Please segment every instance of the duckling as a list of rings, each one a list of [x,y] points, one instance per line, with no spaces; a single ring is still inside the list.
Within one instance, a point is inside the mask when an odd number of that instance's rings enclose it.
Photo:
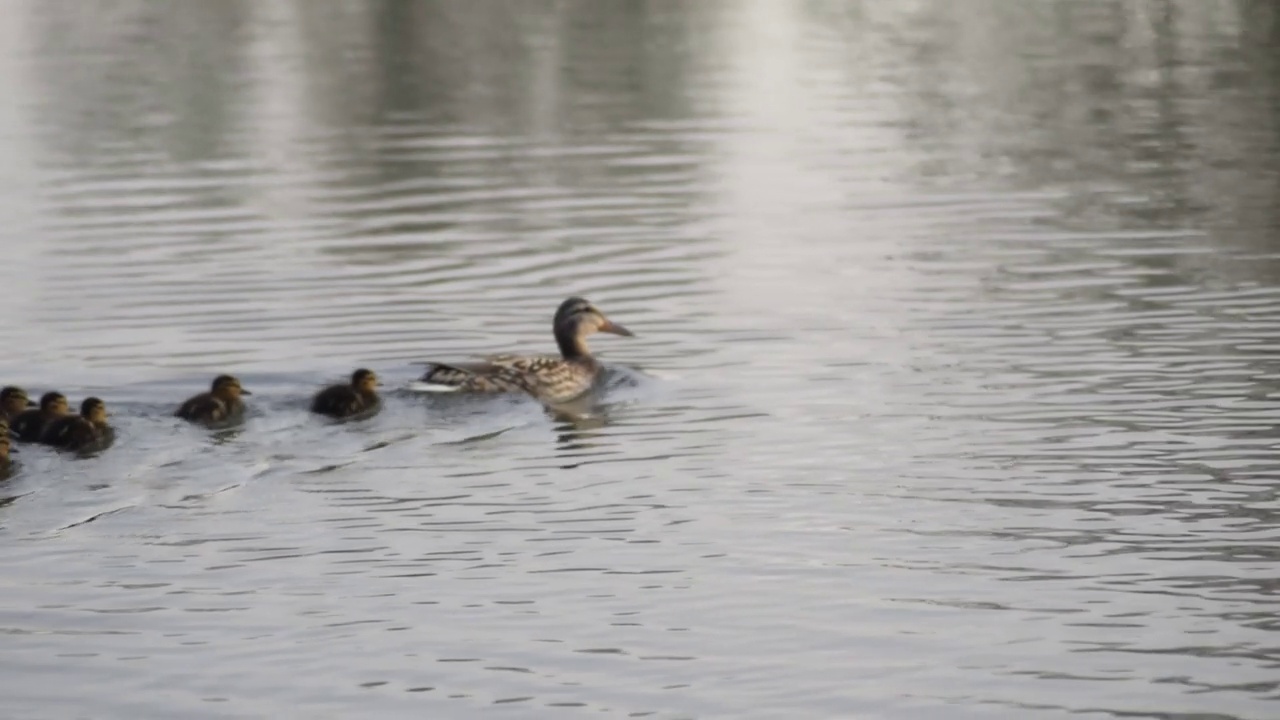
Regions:
[[[253,394],[243,387],[238,379],[229,375],[220,375],[212,382],[210,391],[193,396],[184,402],[175,413],[175,416],[186,420],[212,426],[225,426],[235,424],[242,420],[244,412],[244,404],[240,396]]]
[[[0,392],[0,419],[8,422],[27,409],[37,406],[34,402],[30,401],[26,391],[20,387],[12,386],[6,386]]]
[[[431,392],[447,392],[456,391],[486,393],[507,392],[526,392],[549,404],[563,403],[583,395],[594,387],[602,374],[602,367],[591,354],[586,342],[588,336],[597,332],[605,332],[632,338],[633,332],[611,321],[588,301],[579,297],[570,297],[560,305],[553,319],[553,334],[560,350],[561,356],[492,356],[479,363],[446,363],[429,362],[427,371],[413,389]]]
[[[96,397],[89,397],[82,402],[79,415],[66,415],[51,422],[45,430],[40,441],[44,444],[64,449],[83,452],[104,449],[114,440],[114,431],[107,423],[108,413],[104,402]]]
[[[0,480],[8,479],[13,469],[13,463],[10,457],[11,443],[10,439],[6,433],[0,436]]]
[[[348,418],[375,414],[380,407],[380,400],[375,389],[381,384],[374,371],[362,368],[353,372],[349,384],[333,385],[322,390],[314,397],[311,407],[312,412],[335,418]]]
[[[19,414],[10,421],[10,431],[18,440],[28,442],[35,442],[39,441],[46,427],[55,420],[68,414],[68,403],[65,396],[57,392],[47,392],[40,398],[39,408],[27,409]]]

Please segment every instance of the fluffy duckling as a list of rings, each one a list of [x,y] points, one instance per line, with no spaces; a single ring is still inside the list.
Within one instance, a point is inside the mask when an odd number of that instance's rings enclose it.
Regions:
[[[0,480],[8,478],[13,470],[13,464],[10,457],[11,443],[10,438],[6,435],[0,435]]]
[[[7,386],[0,390],[0,421],[7,423],[28,409],[35,407],[35,403],[29,400],[27,392],[22,388],[14,386]]]
[[[333,385],[322,390],[314,397],[311,407],[311,412],[335,418],[348,418],[375,414],[380,407],[380,399],[375,389],[381,385],[376,374],[370,370],[362,368],[353,372],[349,384]]]
[[[413,389],[431,392],[447,392],[456,391],[486,393],[505,392],[526,392],[549,404],[564,403],[583,395],[594,387],[602,373],[602,367],[591,354],[586,342],[587,337],[599,331],[629,337],[634,334],[624,327],[611,321],[588,301],[578,297],[571,297],[560,305],[553,319],[553,332],[561,356],[492,356],[479,363],[428,363],[428,370]]]
[[[243,419],[244,404],[240,396],[253,394],[242,387],[240,380],[230,375],[220,375],[212,383],[210,391],[193,396],[184,402],[175,413],[175,416],[186,420],[212,426],[224,426],[238,423]]]
[[[96,397],[89,397],[82,402],[79,415],[67,415],[57,419],[48,425],[41,438],[41,443],[62,449],[81,452],[105,449],[114,439],[114,431],[107,423],[108,413],[104,402]]]
[[[20,413],[10,421],[10,431],[18,440],[28,442],[38,442],[49,424],[61,417],[68,415],[68,403],[66,398],[63,394],[56,392],[48,392],[42,396],[38,408],[28,409]]]

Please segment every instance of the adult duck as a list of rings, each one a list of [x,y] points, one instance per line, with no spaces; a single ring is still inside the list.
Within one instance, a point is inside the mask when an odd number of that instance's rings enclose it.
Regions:
[[[243,387],[239,379],[229,375],[220,375],[212,382],[210,391],[198,394],[186,400],[175,412],[175,416],[191,422],[220,427],[239,423],[243,418],[245,406],[241,396],[253,394]]]
[[[312,399],[311,412],[335,418],[347,418],[371,416],[380,408],[380,400],[376,390],[380,383],[376,374],[370,370],[362,368],[353,372],[349,384],[333,385],[322,390]]]
[[[560,305],[553,318],[553,332],[561,356],[492,356],[475,363],[450,363],[428,362],[428,369],[419,381],[411,385],[412,389],[428,392],[460,392],[485,393],[525,392],[549,404],[568,402],[583,395],[594,388],[602,375],[602,367],[589,350],[586,338],[595,333],[601,332],[630,337],[634,334],[623,326],[613,322],[587,300],[579,297],[571,297]]]

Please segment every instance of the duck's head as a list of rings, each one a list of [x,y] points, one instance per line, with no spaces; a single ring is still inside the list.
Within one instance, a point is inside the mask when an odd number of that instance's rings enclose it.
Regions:
[[[35,403],[30,400],[25,390],[19,387],[12,386],[8,386],[0,390],[0,414],[7,415],[15,415],[30,407],[34,407]]]
[[[363,368],[355,370],[351,377],[351,386],[358,392],[365,394],[373,394],[381,384],[379,379],[375,373],[368,369]]]
[[[62,394],[58,392],[48,392],[43,395],[40,400],[39,406],[42,413],[51,416],[62,416],[68,414],[69,408],[67,398]]]
[[[100,399],[96,397],[88,397],[82,403],[80,409],[80,415],[87,420],[95,425],[105,425],[108,417],[107,409],[104,402]]]
[[[237,400],[243,395],[251,395],[251,392],[243,388],[239,379],[233,376],[227,375],[219,375],[213,382],[211,388],[211,393],[216,397],[226,400]]]
[[[557,310],[553,323],[555,329],[568,328],[574,329],[577,334],[584,336],[599,332],[605,332],[629,337],[634,335],[631,331],[619,324],[613,322],[587,300],[579,297],[571,297],[563,302]]]
[[[553,321],[553,330],[556,338],[565,357],[586,354],[585,338],[593,333],[601,332],[630,337],[634,334],[625,327],[610,320],[599,310],[587,300],[579,297],[570,297],[559,306]]]

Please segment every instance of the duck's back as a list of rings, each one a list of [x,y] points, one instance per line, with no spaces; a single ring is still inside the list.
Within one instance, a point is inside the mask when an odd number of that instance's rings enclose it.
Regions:
[[[538,381],[535,376],[543,369],[550,365],[563,362],[559,357],[547,356],[524,357],[513,355],[493,355],[477,363],[435,363],[430,365],[419,382],[442,388],[450,388],[465,392],[525,392],[538,396]]]
[[[578,397],[591,388],[598,373],[598,364],[590,357],[570,360],[554,356],[523,356],[499,355],[486,358],[483,362],[447,364],[439,363],[430,366],[420,382],[443,389],[453,389],[464,392],[494,393],[524,392],[550,403],[562,402]]]
[[[113,433],[107,432],[110,428],[99,428],[82,416],[67,416],[58,419],[49,424],[41,438],[41,443],[68,450],[85,450],[105,447],[112,440]]]
[[[30,409],[20,413],[11,420],[9,424],[11,433],[21,441],[30,442],[38,442],[48,424],[48,420],[39,409]]]
[[[312,412],[336,418],[350,417],[371,410],[368,400],[350,385],[333,385],[322,390],[314,397],[311,408]]]
[[[214,396],[211,392],[205,392],[192,397],[185,401],[176,412],[175,416],[189,421],[202,422],[224,422],[234,420],[238,414],[238,407],[233,407],[223,400]]]

